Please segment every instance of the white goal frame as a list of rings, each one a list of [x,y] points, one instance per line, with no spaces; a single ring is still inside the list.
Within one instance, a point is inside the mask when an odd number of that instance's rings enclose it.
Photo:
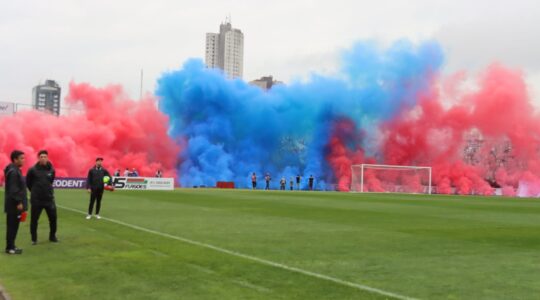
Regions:
[[[428,170],[429,177],[428,188],[428,194],[432,194],[432,168],[425,166],[409,166],[395,165],[373,164],[358,164],[356,165],[351,165],[351,191],[352,189],[352,185],[355,181],[356,177],[354,169],[359,167],[361,168],[360,179],[360,192],[363,193],[364,191],[364,172],[366,167],[370,169],[387,170],[398,170],[402,169],[417,170]]]

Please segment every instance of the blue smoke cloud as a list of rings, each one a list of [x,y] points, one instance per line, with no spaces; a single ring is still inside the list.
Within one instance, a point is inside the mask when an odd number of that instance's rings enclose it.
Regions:
[[[178,169],[180,185],[185,186],[215,186],[217,181],[234,181],[237,187],[247,187],[251,185],[250,174],[255,171],[261,183],[266,172],[272,175],[272,187],[277,188],[280,177],[285,177],[288,181],[299,173],[306,179],[312,174],[316,179],[316,186],[320,189],[331,189],[335,179],[331,169],[325,159],[325,148],[329,139],[333,122],[341,117],[350,119],[367,132],[379,122],[394,117],[401,107],[415,105],[418,92],[427,88],[443,62],[443,55],[440,46],[432,41],[416,45],[406,41],[400,41],[383,50],[376,43],[360,42],[343,53],[340,72],[334,76],[312,75],[308,81],[274,86],[270,91],[264,91],[241,80],[227,80],[219,70],[206,69],[200,59],[189,59],[180,70],[165,73],[159,80],[156,93],[159,98],[159,109],[170,117],[170,135],[183,146]]]

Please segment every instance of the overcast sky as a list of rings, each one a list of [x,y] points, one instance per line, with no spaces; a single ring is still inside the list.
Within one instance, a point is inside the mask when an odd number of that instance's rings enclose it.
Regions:
[[[31,88],[46,79],[56,79],[66,91],[70,81],[87,82],[100,86],[112,83],[123,85],[130,96],[138,99],[140,68],[144,69],[144,91],[152,92],[157,78],[163,71],[179,68],[186,59],[193,57],[204,58],[205,32],[217,32],[219,25],[230,13],[233,26],[242,30],[245,36],[244,79],[251,80],[269,74],[284,82],[304,77],[311,72],[331,72],[336,69],[339,52],[361,39],[379,40],[384,44],[403,37],[417,41],[428,39],[438,40],[446,53],[445,73],[464,69],[474,74],[492,62],[500,62],[508,66],[523,70],[535,101],[540,101],[540,1],[454,0],[450,1],[394,0],[334,0],[330,1],[284,0],[247,1],[203,0],[194,1],[172,0],[139,1],[135,0],[84,1],[70,0],[0,0],[0,101],[30,103]]]

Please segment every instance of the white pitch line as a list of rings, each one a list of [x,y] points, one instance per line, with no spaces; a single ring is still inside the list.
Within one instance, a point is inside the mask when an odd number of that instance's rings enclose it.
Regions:
[[[269,289],[268,288],[256,285],[246,281],[240,280],[231,280],[232,282],[241,286],[247,288],[255,290],[259,292],[269,293],[273,291]]]
[[[101,219],[133,229],[152,234],[168,238],[189,244],[209,249],[259,263],[312,277],[332,282],[341,285],[377,294],[395,299],[404,300],[417,300],[417,299],[365,285],[344,280],[330,276],[290,266],[238,252],[209,244],[192,240],[185,238],[161,232],[116,220],[104,217],[101,218]],[[57,207],[70,211],[85,215],[88,213],[77,209],[57,205]]]

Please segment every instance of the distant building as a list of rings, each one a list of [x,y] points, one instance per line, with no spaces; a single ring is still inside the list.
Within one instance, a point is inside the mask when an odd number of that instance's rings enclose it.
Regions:
[[[259,79],[251,81],[250,84],[253,85],[257,86],[265,90],[269,90],[270,89],[274,86],[279,84],[283,84],[283,82],[279,81],[273,80],[273,76],[264,76]]]
[[[217,68],[223,70],[227,77],[231,79],[236,78],[242,78],[243,74],[243,59],[244,37],[242,32],[238,29],[233,29],[229,20],[220,25],[220,33],[206,33],[206,48],[205,63],[207,68]]]
[[[9,102],[0,102],[0,118],[13,115],[15,112],[15,103]]]
[[[39,85],[33,88],[32,95],[32,99],[33,109],[41,111],[46,111],[58,116],[60,113],[61,88],[55,81],[51,80],[46,80],[44,84]]]

